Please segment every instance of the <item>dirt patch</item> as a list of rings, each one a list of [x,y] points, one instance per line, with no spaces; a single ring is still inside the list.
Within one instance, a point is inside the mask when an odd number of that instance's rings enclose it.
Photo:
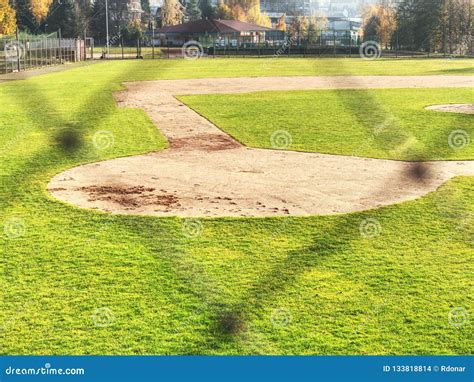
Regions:
[[[466,114],[474,114],[474,104],[450,104],[446,105],[435,105],[426,107],[427,111],[428,110],[443,112],[459,113]]]
[[[247,148],[176,99],[173,95],[244,92],[271,90],[322,89],[341,88],[380,88],[471,87],[474,79],[468,76],[380,77],[305,77],[209,79],[143,82],[127,84],[129,90],[114,94],[120,106],[143,108],[170,141],[170,148],[157,153],[115,159],[70,169],[52,179],[48,188],[55,197],[82,207],[127,214],[194,217],[203,216],[303,216],[319,214],[327,215],[365,210],[417,198],[437,189],[444,182],[457,175],[474,175],[474,161],[444,161],[416,163],[321,154]],[[97,186],[97,179],[101,179],[102,186]]]
[[[171,207],[179,204],[178,198],[174,195],[164,194],[155,194],[155,188],[140,186],[106,185],[99,186],[93,185],[94,186],[81,187],[76,190],[82,192],[89,194],[89,202],[105,201],[120,205],[121,207],[134,208],[146,206],[162,206]]]
[[[240,143],[233,139],[227,136],[223,136],[222,134],[200,134],[195,137],[185,138],[169,138],[171,148],[185,150],[183,149],[191,150],[214,151],[233,149],[238,148],[243,146]]]

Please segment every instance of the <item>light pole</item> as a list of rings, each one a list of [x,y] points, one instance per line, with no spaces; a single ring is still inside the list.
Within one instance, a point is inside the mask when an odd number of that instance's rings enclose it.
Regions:
[[[109,54],[109,26],[108,7],[108,0],[105,0],[106,16],[106,58],[108,58]]]

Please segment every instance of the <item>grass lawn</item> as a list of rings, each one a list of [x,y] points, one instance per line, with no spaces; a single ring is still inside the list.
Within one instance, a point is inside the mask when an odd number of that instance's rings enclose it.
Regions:
[[[470,354],[472,350],[472,323],[452,326],[448,318],[454,307],[473,312],[473,254],[474,178],[458,177],[425,198],[368,212],[326,217],[235,219],[201,219],[202,233],[194,238],[184,228],[190,221],[177,218],[119,216],[79,209],[54,200],[44,190],[49,179],[60,171],[82,163],[164,149],[166,141],[142,110],[116,108],[111,93],[125,80],[243,75],[332,74],[335,60],[313,60],[268,60],[266,71],[256,65],[244,67],[245,60],[222,60],[133,62],[129,61],[104,63],[0,85],[0,244],[1,258],[0,299],[0,345],[2,354]],[[410,60],[394,64],[385,61],[344,66],[348,73],[389,74],[388,66],[402,74],[441,73],[451,65],[452,73],[466,73],[470,62]],[[113,132],[114,145],[98,151],[91,142],[95,133],[102,130]],[[363,228],[370,222],[379,235],[369,235]],[[359,114],[353,113],[353,126],[360,126]],[[307,150],[314,150],[314,142],[308,142]],[[251,58],[247,62],[264,63]]]
[[[414,91],[410,89],[384,89],[382,90],[327,90],[272,92],[261,92],[245,94],[183,96],[179,99],[246,145],[254,147],[271,147],[271,137],[274,132],[280,130],[286,131],[292,138],[292,143],[288,148],[293,150],[392,159],[474,159],[474,145],[467,145],[455,151],[449,145],[449,134],[454,130],[463,130],[470,136],[474,136],[474,117],[470,115],[437,112],[425,110],[425,106],[454,103],[474,103],[474,94],[472,89],[421,89]]]

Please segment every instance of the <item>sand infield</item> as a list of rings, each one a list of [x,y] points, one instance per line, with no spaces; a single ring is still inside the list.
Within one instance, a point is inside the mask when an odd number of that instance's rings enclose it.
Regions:
[[[116,93],[115,97],[120,107],[136,107],[144,109],[169,140],[171,147],[160,152],[110,160],[72,168],[54,177],[48,185],[49,192],[57,198],[81,207],[126,214],[196,217],[231,216],[290,216],[325,215],[366,210],[417,198],[437,189],[443,183],[457,175],[474,175],[474,161],[438,161],[418,163],[287,151],[248,148],[241,144],[176,99],[174,95],[221,93],[237,93],[270,90],[336,89],[401,88],[471,87],[474,83],[474,77],[468,76],[370,77],[293,77],[235,78],[178,80],[126,83],[127,90]]]

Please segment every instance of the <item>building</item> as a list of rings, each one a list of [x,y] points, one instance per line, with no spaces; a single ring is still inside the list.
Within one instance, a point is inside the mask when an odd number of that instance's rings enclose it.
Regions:
[[[126,19],[130,22],[136,21],[140,21],[143,13],[143,10],[141,6],[141,1],[139,0],[129,0],[128,2]]]
[[[256,45],[284,39],[284,33],[273,29],[253,24],[232,20],[203,19],[178,25],[164,27],[155,31],[155,45],[163,45],[181,46],[188,41],[197,41],[205,47],[216,46],[237,48],[257,46]]]
[[[351,46],[355,46],[359,43],[361,22],[357,19],[350,19],[343,17],[328,17],[328,26],[327,30],[321,32],[321,36],[325,46],[340,46],[344,47]]]
[[[306,16],[308,17],[312,15],[312,5],[315,0],[288,0],[284,1],[278,0],[261,0],[261,11],[266,13],[270,18],[274,25],[280,17],[284,14],[287,16],[287,23],[290,23],[293,16]]]
[[[324,14],[328,17],[337,17],[355,19],[360,19],[363,10],[366,6],[380,2],[379,0],[316,0],[314,3],[314,10],[315,10]]]

